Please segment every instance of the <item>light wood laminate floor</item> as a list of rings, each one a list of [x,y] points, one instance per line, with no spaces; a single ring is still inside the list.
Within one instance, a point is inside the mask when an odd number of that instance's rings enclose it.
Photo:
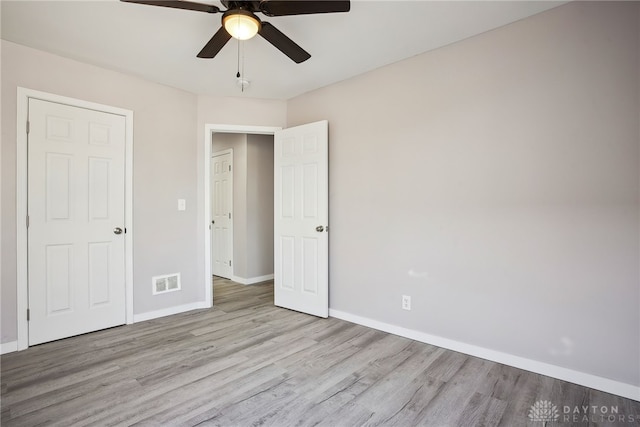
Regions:
[[[115,328],[40,345],[1,356],[1,426],[74,426],[78,425],[203,426],[350,426],[373,425],[398,426],[544,426],[543,422],[529,420],[529,408],[538,401],[549,401],[558,408],[560,419],[548,426],[592,425],[640,425],[640,403],[554,379],[399,337],[333,318],[321,319],[273,306],[273,283],[247,286],[216,278],[214,289],[215,307]],[[618,411],[614,422],[598,413],[564,419],[563,407],[613,408]]]

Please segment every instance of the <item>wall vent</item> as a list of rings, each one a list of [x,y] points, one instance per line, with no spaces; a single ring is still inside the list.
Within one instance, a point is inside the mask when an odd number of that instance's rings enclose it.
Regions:
[[[152,277],[152,290],[154,295],[170,292],[181,290],[181,286],[180,273],[174,273],[176,274],[171,274]]]

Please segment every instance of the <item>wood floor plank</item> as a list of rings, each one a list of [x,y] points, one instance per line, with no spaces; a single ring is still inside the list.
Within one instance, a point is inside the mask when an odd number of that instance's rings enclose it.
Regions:
[[[640,403],[627,399],[381,332],[334,318],[322,319],[273,306],[273,283],[245,286],[223,279],[214,278],[214,308],[188,312],[39,345],[0,357],[1,426],[276,426],[437,426],[536,426],[527,417],[532,404],[540,400],[552,401],[563,412],[565,407],[616,408],[616,423],[593,419],[577,422],[571,419],[565,425],[640,425]]]
[[[392,368],[379,378],[373,386],[357,397],[357,402],[361,405],[375,411],[377,410],[380,402],[388,399],[427,369],[439,355],[438,348],[431,346],[426,346],[413,341],[407,349],[409,356],[396,366],[389,366]],[[383,371],[377,367],[376,372]],[[402,406],[407,402],[401,402]]]
[[[442,390],[446,383],[440,380],[435,379],[428,375],[428,370],[425,370],[414,378],[411,382],[388,398],[379,403],[376,413],[371,421],[376,425],[392,426],[396,426],[400,427],[418,425],[417,420],[419,415]]]
[[[521,370],[517,370],[520,372],[515,381],[512,391],[506,399],[507,405],[498,426],[507,427],[515,425],[522,425],[529,420],[529,410],[537,401],[542,400],[549,401],[554,380],[548,377]],[[480,391],[488,389],[488,384],[479,388]]]
[[[475,392],[463,410],[456,423],[457,427],[492,427],[497,426],[506,408],[507,404],[505,401]]]
[[[374,414],[374,412],[352,401],[342,406],[336,411],[323,419],[317,424],[320,427],[351,426],[369,425],[370,421]]]
[[[456,427],[461,421],[461,417],[465,408],[469,403],[479,387],[492,367],[493,363],[485,360],[465,356],[466,358],[464,363],[440,390],[438,394],[418,415],[416,419],[416,423],[421,424]]]

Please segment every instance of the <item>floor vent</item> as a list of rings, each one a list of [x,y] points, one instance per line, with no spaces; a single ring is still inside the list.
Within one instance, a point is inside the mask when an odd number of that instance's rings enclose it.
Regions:
[[[159,294],[181,290],[181,286],[180,273],[176,273],[172,274],[152,277],[153,295]]]

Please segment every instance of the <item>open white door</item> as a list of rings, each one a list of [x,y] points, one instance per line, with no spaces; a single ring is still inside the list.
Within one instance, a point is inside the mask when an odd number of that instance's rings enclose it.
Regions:
[[[322,317],[328,317],[328,121],[322,121],[275,132],[274,177],[274,223],[275,305]]]

